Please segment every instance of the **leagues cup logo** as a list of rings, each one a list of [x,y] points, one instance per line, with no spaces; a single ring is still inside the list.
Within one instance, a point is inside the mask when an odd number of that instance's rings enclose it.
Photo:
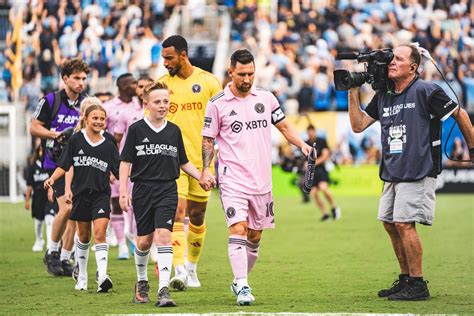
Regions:
[[[146,154],[145,153],[144,149],[145,145],[137,145],[139,146],[135,146],[135,147],[137,151],[137,156],[141,156]]]
[[[177,112],[178,108],[178,105],[175,103],[171,102],[170,104],[169,113],[173,114]]]
[[[262,103],[258,103],[256,104],[255,105],[255,111],[260,114],[264,112],[265,110],[265,108],[263,104]]]

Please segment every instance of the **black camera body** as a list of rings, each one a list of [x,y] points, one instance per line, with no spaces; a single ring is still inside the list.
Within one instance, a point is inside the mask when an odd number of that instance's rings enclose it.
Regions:
[[[336,58],[337,60],[350,59],[367,63],[366,72],[351,72],[342,69],[334,71],[334,81],[336,89],[340,91],[348,90],[353,87],[358,87],[365,83],[369,83],[375,91],[381,90],[387,92],[392,90],[393,86],[393,82],[388,77],[388,66],[394,56],[392,49],[384,49],[382,50],[377,50],[365,53],[339,53]]]

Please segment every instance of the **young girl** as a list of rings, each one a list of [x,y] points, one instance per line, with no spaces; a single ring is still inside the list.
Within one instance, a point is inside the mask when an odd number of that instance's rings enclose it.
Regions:
[[[48,173],[42,167],[42,162],[43,150],[41,145],[39,144],[36,148],[34,153],[31,159],[26,181],[27,183],[27,189],[25,193],[25,209],[30,210],[30,199],[32,198],[31,212],[34,219],[35,235],[36,239],[32,249],[35,252],[42,252],[44,244],[43,235],[43,222],[46,226],[47,247],[50,246],[52,223],[57,210],[57,205],[56,201],[52,202],[48,201],[47,192],[43,187],[43,183],[48,177]]]
[[[106,241],[106,231],[109,220],[110,208],[109,200],[110,194],[109,176],[111,171],[118,179],[118,151],[115,145],[103,136],[105,125],[106,112],[102,106],[94,104],[87,107],[84,117],[85,121],[85,128],[71,137],[57,164],[59,166],[45,183],[46,188],[51,187],[56,179],[60,178],[73,165],[72,194],[72,211],[70,219],[76,221],[78,236],[77,255],[79,266],[79,274],[75,290],[87,290],[88,277],[87,268],[91,230],[91,222],[93,221],[98,278],[98,292],[106,292],[112,288],[112,281],[107,274],[108,248]]]

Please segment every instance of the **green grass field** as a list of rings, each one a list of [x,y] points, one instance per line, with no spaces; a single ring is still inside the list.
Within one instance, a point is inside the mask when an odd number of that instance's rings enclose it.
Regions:
[[[260,312],[362,313],[474,313],[474,227],[473,215],[474,197],[467,195],[438,195],[436,220],[433,227],[418,227],[424,246],[424,274],[429,283],[432,299],[424,302],[391,302],[377,297],[376,291],[387,286],[398,276],[398,266],[382,226],[376,219],[378,197],[337,197],[344,213],[342,219],[336,222],[319,223],[319,214],[312,204],[301,204],[297,197],[275,198],[277,229],[264,233],[259,260],[249,279],[256,298],[256,305],[248,307],[238,307],[229,289],[232,276],[227,256],[227,236],[224,219],[217,196],[213,194],[207,214],[208,235],[199,269],[202,288],[171,294],[180,307],[173,309],[156,309],[153,304],[135,305],[131,303],[135,275],[134,260],[117,261],[117,248],[111,248],[109,271],[114,283],[112,293],[96,294],[94,281],[95,257],[91,252],[89,264],[89,291],[77,293],[72,278],[56,278],[48,275],[42,262],[42,254],[30,252],[34,237],[32,218],[20,205],[0,204],[0,314],[64,314],[169,313]],[[153,297],[157,287],[152,264],[149,268]]]

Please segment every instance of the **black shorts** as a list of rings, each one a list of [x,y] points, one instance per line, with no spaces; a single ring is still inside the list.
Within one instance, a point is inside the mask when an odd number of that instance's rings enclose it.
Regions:
[[[321,182],[329,182],[329,176],[327,171],[323,168],[316,168],[313,182],[313,187],[317,187]]]
[[[45,215],[50,215],[54,216],[57,212],[58,208],[56,201],[50,203],[47,197],[47,190],[35,190],[32,196],[32,217],[40,220],[44,220]]]
[[[178,198],[176,181],[170,181],[150,184],[146,183],[134,183],[132,195],[132,204],[136,222],[137,224],[137,236],[144,236],[153,232],[157,228],[164,228],[172,231],[177,206]]]
[[[53,185],[53,189],[55,197],[58,198],[64,195],[65,193],[65,176],[60,177],[62,178],[57,179]],[[53,174],[54,170],[48,170],[48,173],[50,177]]]
[[[72,202],[73,205],[72,210],[70,217],[71,220],[83,222],[90,222],[96,219],[103,218],[110,219],[110,194],[105,192],[100,192],[92,191],[90,192],[84,192],[77,195],[73,195]]]

